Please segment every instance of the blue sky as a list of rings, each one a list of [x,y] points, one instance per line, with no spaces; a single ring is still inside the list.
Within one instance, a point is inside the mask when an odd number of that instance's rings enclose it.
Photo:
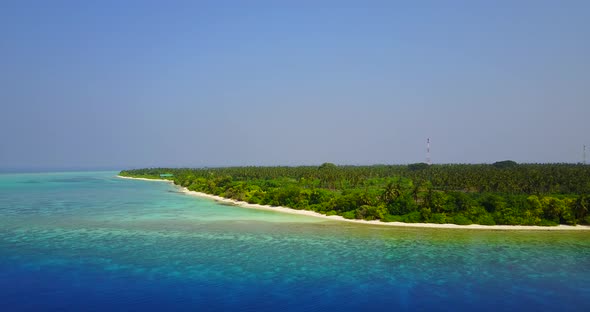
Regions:
[[[341,164],[410,163],[425,161],[425,138],[431,137],[433,163],[478,163],[509,159],[521,162],[581,162],[583,144],[590,145],[590,1],[284,1],[0,1],[0,169],[69,168],[121,168],[153,166],[297,165],[330,162]]]

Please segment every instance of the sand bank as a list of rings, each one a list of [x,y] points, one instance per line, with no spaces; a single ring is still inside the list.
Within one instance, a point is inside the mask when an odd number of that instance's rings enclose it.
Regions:
[[[117,175],[118,178],[129,179],[136,180],[149,181],[166,182],[170,183],[174,183],[173,181],[165,179],[159,179],[143,178],[139,178],[129,177]]]
[[[299,210],[286,207],[254,204],[221,197],[200,192],[191,191],[184,187],[179,187],[182,192],[186,194],[203,198],[207,198],[212,200],[245,208],[280,212],[285,213],[302,215],[327,219],[329,220],[354,223],[363,224],[384,226],[405,227],[435,228],[452,229],[468,229],[491,230],[532,230],[537,231],[590,230],[590,226],[584,226],[580,225],[574,226],[567,225],[549,226],[502,225],[482,225],[474,224],[468,225],[446,224],[424,223],[385,222],[377,221],[379,220],[372,221],[353,219],[346,219],[341,216],[334,215],[330,216],[307,210]],[[162,179],[152,179],[127,177],[117,176],[122,178],[152,181],[159,181],[173,183],[173,181]]]

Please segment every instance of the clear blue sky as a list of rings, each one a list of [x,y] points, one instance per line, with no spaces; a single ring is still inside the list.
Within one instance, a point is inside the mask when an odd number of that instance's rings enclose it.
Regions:
[[[425,138],[431,137],[433,163],[478,163],[509,159],[521,162],[581,162],[583,144],[590,144],[590,1],[332,1],[222,1],[2,1],[0,5],[0,169],[31,168],[120,168],[152,166],[298,165],[331,162],[339,164],[408,163],[425,161]]]

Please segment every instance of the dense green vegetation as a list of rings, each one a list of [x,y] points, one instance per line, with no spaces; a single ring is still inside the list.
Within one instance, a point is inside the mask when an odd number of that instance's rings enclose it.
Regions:
[[[465,165],[461,164],[439,165],[414,164],[408,165],[342,166],[326,163],[318,167],[242,167],[187,169],[155,168],[122,171],[121,176],[159,178],[160,174],[171,173],[175,184],[197,191],[251,203],[311,210],[329,215],[337,215],[352,219],[391,221],[495,225],[493,224],[526,225],[590,224],[590,166],[570,164],[518,164],[512,161],[503,161],[488,165]]]

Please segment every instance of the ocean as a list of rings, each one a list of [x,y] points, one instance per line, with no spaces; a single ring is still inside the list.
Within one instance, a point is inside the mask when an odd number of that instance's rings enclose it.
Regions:
[[[66,172],[47,173],[0,174],[0,311],[7,311],[414,311],[485,311],[508,310],[535,311],[590,311],[590,231],[499,231],[386,227],[340,222],[306,216],[241,208],[183,194],[170,183],[122,179],[116,177],[117,172]]]

